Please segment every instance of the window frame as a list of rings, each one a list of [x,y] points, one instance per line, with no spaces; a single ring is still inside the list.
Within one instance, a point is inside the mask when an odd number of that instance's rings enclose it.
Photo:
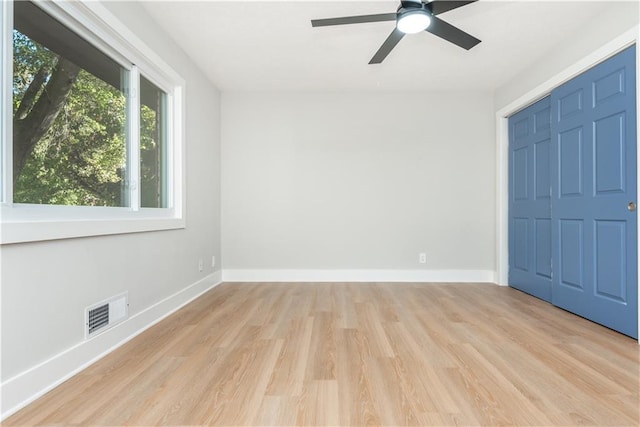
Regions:
[[[0,107],[0,122],[1,126],[0,175],[2,182],[0,189],[0,244],[4,244],[127,233],[185,228],[184,158],[183,153],[184,127],[184,104],[185,80],[99,2],[74,2],[53,0],[45,2],[33,2],[39,7],[107,55],[117,63],[129,71],[128,112],[127,181],[129,207],[66,206],[13,203],[12,160],[13,134],[12,130],[13,116],[12,108],[13,86],[13,1],[3,1],[1,5],[2,11],[0,42],[2,63],[6,65],[0,70],[2,103]],[[167,208],[141,208],[140,203],[139,84],[141,75],[167,94],[167,135],[166,156]]]

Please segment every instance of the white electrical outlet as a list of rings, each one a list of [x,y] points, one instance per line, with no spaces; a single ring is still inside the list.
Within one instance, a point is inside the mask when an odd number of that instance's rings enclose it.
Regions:
[[[216,264],[215,255],[213,255],[211,260],[211,264],[212,268],[215,268],[215,262]]]
[[[198,262],[198,269],[201,273],[203,271],[204,267],[203,259],[201,257]]]
[[[426,253],[420,253],[419,256],[419,263],[422,264],[426,264],[427,260],[426,259]]]

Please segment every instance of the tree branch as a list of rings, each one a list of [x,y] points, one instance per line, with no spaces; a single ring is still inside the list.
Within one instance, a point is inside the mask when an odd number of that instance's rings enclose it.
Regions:
[[[50,78],[40,96],[31,110],[24,118],[14,117],[13,124],[14,129],[13,146],[13,175],[14,183],[18,179],[30,154],[37,143],[51,126],[62,109],[77,78],[80,68],[66,59],[59,57],[58,61],[51,74]]]
[[[25,92],[15,115],[16,119],[24,119],[35,103],[36,97],[44,85],[50,72],[49,68],[43,65],[37,72]]]

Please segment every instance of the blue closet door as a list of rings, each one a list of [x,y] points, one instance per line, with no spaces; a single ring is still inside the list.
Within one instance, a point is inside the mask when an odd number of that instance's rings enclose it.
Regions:
[[[550,98],[546,97],[509,118],[509,157],[509,284],[513,287],[551,302],[551,245],[550,140]]]
[[[552,298],[553,304],[633,337],[638,337],[637,233],[636,188],[636,112],[635,47],[631,47],[589,70],[553,91],[551,95],[552,175],[552,253],[553,263]]]

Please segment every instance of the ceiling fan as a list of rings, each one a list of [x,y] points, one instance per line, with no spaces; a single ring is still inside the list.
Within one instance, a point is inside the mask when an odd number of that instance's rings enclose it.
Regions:
[[[403,0],[395,13],[367,15],[322,19],[316,19],[311,21],[313,27],[388,21],[396,21],[396,26],[368,64],[380,64],[405,35],[426,31],[431,33],[467,50],[478,44],[480,40],[452,25],[440,19],[436,15],[473,3],[478,0],[465,1],[439,0],[428,1],[422,0]]]

